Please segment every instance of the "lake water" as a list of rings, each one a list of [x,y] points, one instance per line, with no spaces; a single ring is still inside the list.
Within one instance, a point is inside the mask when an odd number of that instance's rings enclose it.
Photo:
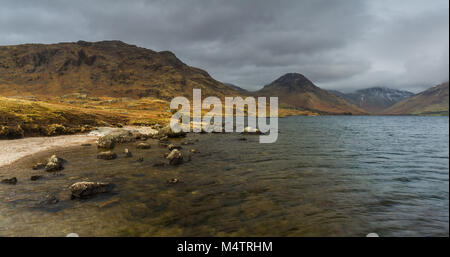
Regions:
[[[279,120],[280,134],[275,144],[259,144],[257,136],[233,134],[191,134],[186,138],[174,142],[193,141],[194,145],[182,145],[185,157],[192,147],[199,152],[192,155],[192,160],[179,166],[153,167],[155,161],[162,160],[167,148],[159,147],[157,141],[149,140],[153,147],[148,150],[137,150],[134,143],[117,146],[114,151],[120,154],[118,159],[109,161],[95,159],[96,147],[77,147],[61,150],[56,153],[68,161],[63,172],[49,173],[30,170],[32,165],[49,157],[53,152],[42,153],[19,161],[13,167],[0,169],[2,177],[16,176],[20,181],[15,185],[0,184],[0,236],[64,236],[72,231],[82,236],[363,236],[374,231],[382,236],[449,236],[449,117],[375,117],[350,116],[319,116],[315,117],[287,117]],[[112,182],[115,186],[113,191],[87,200],[71,200],[68,185],[83,180]],[[60,200],[55,204],[42,202],[49,193]],[[126,146],[133,152],[134,158],[124,158],[121,153]],[[30,175],[43,174],[42,180],[30,181]],[[166,181],[176,177],[181,182],[169,186]],[[143,162],[136,161],[137,157],[144,157]]]

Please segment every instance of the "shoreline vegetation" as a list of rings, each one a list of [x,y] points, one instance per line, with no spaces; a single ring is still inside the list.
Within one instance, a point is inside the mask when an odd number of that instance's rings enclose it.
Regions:
[[[149,98],[134,99],[128,98],[94,97],[89,97],[85,94],[74,93],[66,96],[42,100],[34,96],[22,97],[0,97],[0,140],[7,139],[17,139],[29,137],[72,135],[86,133],[88,133],[98,127],[115,127],[120,128],[124,126],[140,126],[153,127],[158,124],[165,125],[169,123],[172,112],[169,108],[170,103],[164,100]],[[294,116],[298,115],[313,116],[320,115],[315,112],[280,106],[278,117]],[[209,110],[203,110],[204,114]]]

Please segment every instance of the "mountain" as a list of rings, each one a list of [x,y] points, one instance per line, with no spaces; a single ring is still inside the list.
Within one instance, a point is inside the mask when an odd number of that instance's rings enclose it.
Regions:
[[[227,86],[236,91],[244,94],[248,93],[248,91],[247,90],[233,84],[229,83],[223,83]]]
[[[337,114],[364,114],[365,112],[356,106],[351,104],[331,93],[316,86],[303,75],[296,73],[289,73],[282,76],[255,93],[256,95],[267,96],[279,96],[279,103],[287,104],[297,108],[320,112],[320,113]]]
[[[157,52],[118,41],[102,41],[93,43],[82,41],[74,43],[42,44],[28,44],[12,46],[0,46],[0,94],[5,96],[24,95],[34,95],[57,96],[73,93],[83,93],[95,96],[128,97],[136,98],[152,96],[166,100],[178,95],[191,96],[193,88],[201,88],[203,96],[212,95],[216,96],[237,95],[236,91],[214,79],[205,71],[187,65],[181,61],[172,53],[168,51]]]
[[[383,112],[383,114],[400,115],[449,115],[449,82],[445,82],[445,83],[438,85],[404,100],[394,105]]]
[[[399,90],[382,87],[371,87],[373,88],[362,89],[355,92],[346,94],[338,91],[329,91],[334,94],[359,107],[370,113],[379,113],[388,108],[396,103],[414,95],[413,93],[406,91]]]

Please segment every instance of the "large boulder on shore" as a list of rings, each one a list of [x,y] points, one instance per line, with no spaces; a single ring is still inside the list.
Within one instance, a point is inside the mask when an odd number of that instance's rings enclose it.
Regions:
[[[166,158],[167,159],[168,159],[170,164],[173,165],[178,165],[183,163],[183,156],[181,152],[177,149],[175,149],[171,151]]]
[[[48,160],[47,164],[45,166],[45,170],[48,172],[59,171],[63,169],[63,159],[60,158],[55,155],[52,155]]]
[[[186,136],[186,132],[180,131],[181,132],[176,132],[172,131],[171,127],[169,126],[165,126],[159,130],[158,134],[160,138],[164,137],[173,138],[185,137]]]
[[[79,182],[75,183],[68,188],[72,191],[71,192],[72,199],[75,198],[87,198],[100,193],[104,193],[109,192],[112,188],[112,184],[108,183],[94,182],[90,182],[82,181],[84,182]]]

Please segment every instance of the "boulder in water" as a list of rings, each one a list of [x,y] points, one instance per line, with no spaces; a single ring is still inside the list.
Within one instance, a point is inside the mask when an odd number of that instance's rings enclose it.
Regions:
[[[179,145],[174,144],[170,144],[167,146],[170,151],[175,150],[173,149],[178,149],[179,150],[183,148]]]
[[[128,148],[125,148],[124,151],[125,157],[132,157],[132,155],[131,150],[130,152]]]
[[[90,182],[82,181],[84,182],[79,182],[75,183],[68,188],[72,191],[71,192],[72,199],[75,198],[87,198],[96,195],[96,194],[109,192],[113,186],[109,183],[95,182]]]
[[[18,181],[16,177],[12,177],[14,178],[6,179],[1,180],[1,183],[13,185],[15,185],[17,182]]]
[[[150,149],[151,147],[152,146],[148,143],[140,143],[135,147],[138,149]]]
[[[161,139],[163,137],[174,138],[184,137],[186,136],[186,132],[181,131],[177,132],[174,132],[169,125],[165,127],[161,128],[158,133]]]
[[[115,159],[117,158],[117,154],[113,152],[109,151],[104,151],[106,152],[101,152],[97,154],[97,159],[110,160]]]
[[[63,159],[60,158],[55,155],[52,155],[48,160],[47,164],[45,166],[45,170],[48,172],[59,171],[63,169]]]
[[[250,134],[261,135],[262,133],[259,129],[250,127],[245,127],[242,133],[243,134]]]
[[[166,182],[170,185],[176,184],[179,183],[179,179],[175,178],[173,178],[169,180]]]
[[[32,168],[33,170],[37,170],[44,169],[46,165],[43,163],[39,163],[35,164]]]
[[[168,159],[170,164],[173,165],[178,165],[183,163],[183,156],[181,152],[177,149],[175,149],[170,152],[170,154],[165,158]]]
[[[38,175],[32,175],[30,178],[31,181],[35,181],[40,179],[44,176]]]
[[[109,149],[113,149],[115,145],[115,137],[112,135],[106,135],[104,136],[99,138],[97,142],[97,144],[98,148]]]

